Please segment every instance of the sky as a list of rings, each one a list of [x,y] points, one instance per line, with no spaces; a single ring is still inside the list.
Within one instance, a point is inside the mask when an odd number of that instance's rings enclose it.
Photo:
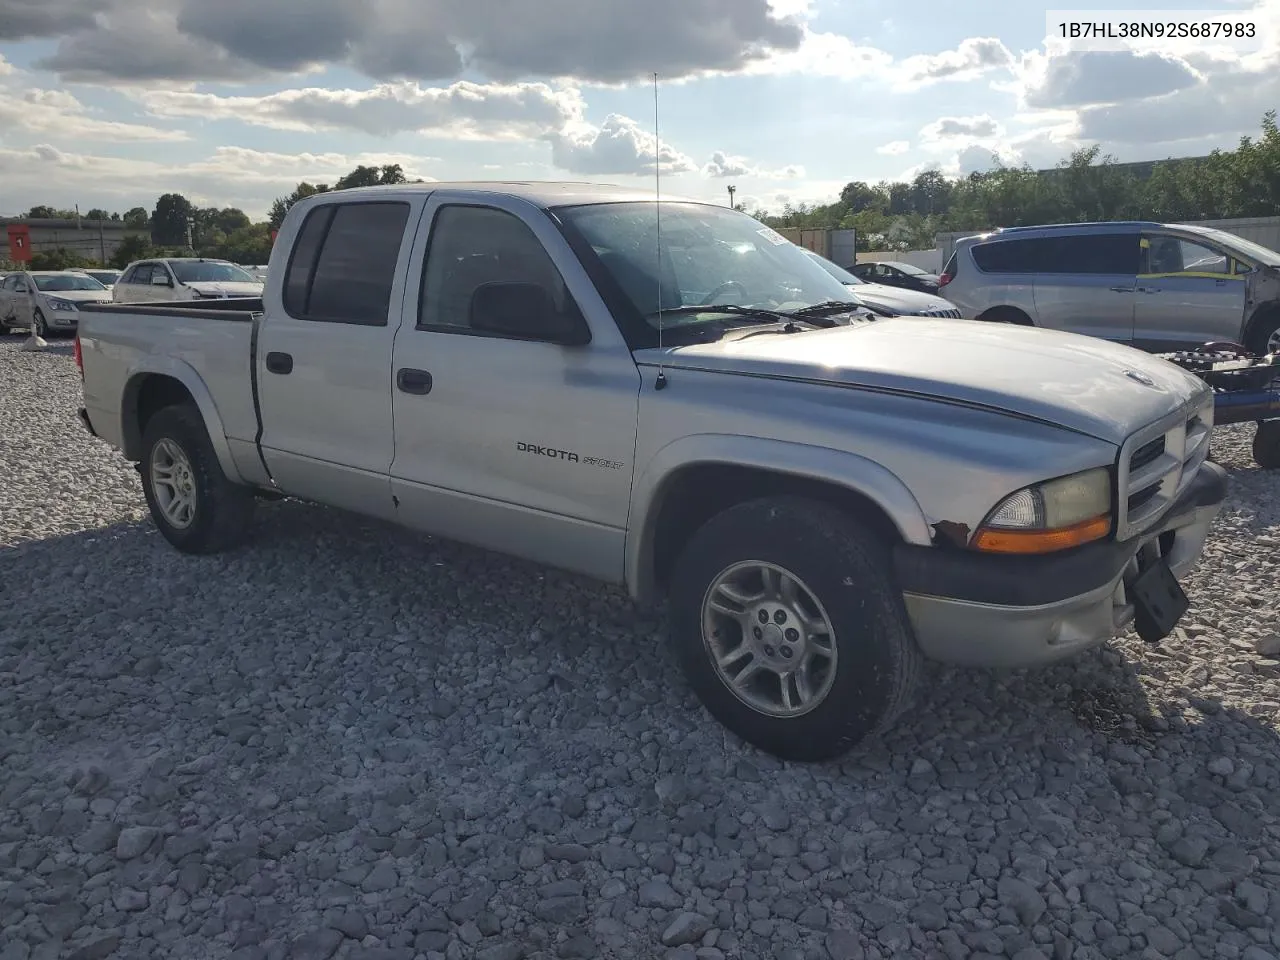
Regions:
[[[1075,44],[1053,35],[1055,22],[1189,18],[1206,4],[1130,0],[1122,15],[1025,0],[537,0],[0,0],[0,215],[14,215],[36,204],[124,211],[176,190],[202,206],[237,206],[257,219],[300,181],[331,182],[358,164],[400,163],[410,177],[431,180],[579,180],[648,187],[659,171],[661,193],[728,202],[727,186],[750,208],[778,211],[787,203],[829,202],[846,182],[905,179],[931,167],[953,177],[1004,162],[1050,167],[1078,147],[1096,143],[1120,161],[1198,155],[1258,133],[1263,113],[1280,105],[1280,0],[1217,0],[1212,13],[1255,25],[1253,40]],[[653,73],[659,76],[656,139]]]

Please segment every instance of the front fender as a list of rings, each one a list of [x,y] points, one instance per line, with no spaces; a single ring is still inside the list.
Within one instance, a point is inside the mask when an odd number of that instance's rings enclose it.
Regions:
[[[854,454],[817,446],[771,439],[717,434],[702,434],[683,437],[668,444],[652,456],[633,484],[625,554],[625,579],[632,597],[641,600],[653,595],[653,549],[656,521],[666,485],[684,468],[699,465],[717,465],[747,467],[826,482],[855,491],[877,504],[895,525],[906,543],[928,545],[933,541],[924,512],[913,494],[894,473],[872,460]]]
[[[147,354],[129,368],[120,413],[120,422],[123,452],[127,459],[137,461],[142,459],[142,438],[137,415],[137,399],[142,386],[148,376],[164,376],[179,382],[192,397],[200,413],[220,466],[229,480],[235,483],[245,482],[236,466],[226,435],[223,423],[212,394],[198,372],[189,364],[177,358],[160,354]]]

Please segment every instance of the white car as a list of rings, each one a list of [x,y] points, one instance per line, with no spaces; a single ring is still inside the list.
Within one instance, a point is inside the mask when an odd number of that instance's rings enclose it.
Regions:
[[[959,308],[948,300],[929,293],[869,282],[862,279],[813,251],[805,250],[806,254],[823,268],[826,272],[846,286],[859,303],[874,311],[895,315],[909,315],[959,319],[961,315]]]
[[[100,304],[113,302],[109,290],[96,279],[77,271],[24,271],[9,274],[0,281],[0,326],[4,331],[33,329],[41,337],[59,333],[72,333],[79,327],[79,305],[90,303]]]
[[[249,298],[262,296],[264,284],[242,268],[228,261],[191,258],[170,258],[140,261],[129,265],[113,288],[113,301],[119,303],[168,302],[207,299]]]
[[[86,268],[79,271],[97,280],[105,286],[109,291],[113,289],[115,284],[122,275],[122,271],[108,268]]]

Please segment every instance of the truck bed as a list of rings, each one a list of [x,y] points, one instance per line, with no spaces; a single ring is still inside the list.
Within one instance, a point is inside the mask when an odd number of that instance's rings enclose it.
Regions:
[[[192,395],[206,417],[212,412],[225,435],[225,442],[213,437],[221,456],[235,461],[236,468],[228,474],[259,480],[262,470],[256,451],[259,423],[254,362],[258,325],[264,307],[260,298],[89,305],[83,308],[78,333],[81,345],[86,413],[96,434],[132,455],[138,438],[128,436],[124,425],[147,387],[148,374],[173,377],[202,386]],[[247,477],[240,467],[250,468]]]

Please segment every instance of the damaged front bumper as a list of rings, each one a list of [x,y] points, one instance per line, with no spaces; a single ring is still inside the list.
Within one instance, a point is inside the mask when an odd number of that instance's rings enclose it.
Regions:
[[[1153,562],[1165,561],[1178,579],[1191,570],[1199,559],[1212,521],[1220,510],[1227,490],[1226,472],[1216,464],[1204,462],[1193,481],[1156,526],[1138,538],[1124,542],[1101,542],[1058,554],[1036,557],[1002,557],[902,544],[895,549],[895,565],[907,612],[924,656],[941,662],[980,667],[1026,667],[1047,664],[1073,655],[1117,636],[1136,619],[1132,591],[1137,578]]]

